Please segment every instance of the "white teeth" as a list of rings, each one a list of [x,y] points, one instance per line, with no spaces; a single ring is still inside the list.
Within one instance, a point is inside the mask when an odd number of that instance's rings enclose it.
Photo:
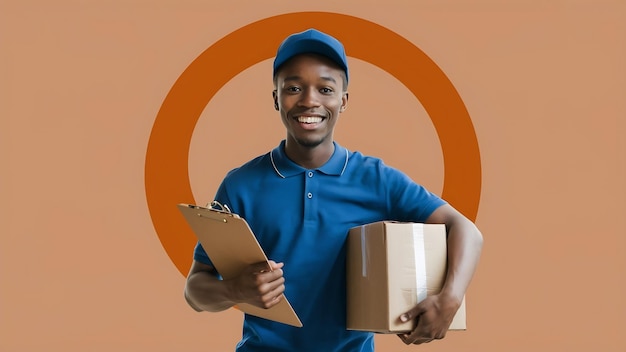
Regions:
[[[306,123],[310,124],[315,123],[319,123],[323,120],[322,119],[321,117],[309,116],[302,116],[298,117],[298,122],[302,123]]]

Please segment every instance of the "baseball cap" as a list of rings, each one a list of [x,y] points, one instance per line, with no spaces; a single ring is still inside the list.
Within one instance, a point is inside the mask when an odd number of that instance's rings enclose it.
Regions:
[[[279,67],[294,56],[305,53],[315,53],[326,57],[332,60],[344,70],[346,75],[346,81],[348,81],[348,68],[345,50],[342,43],[335,38],[318,30],[312,28],[305,31],[293,34],[289,36],[282,42],[277,51],[273,66],[273,75],[275,76]]]

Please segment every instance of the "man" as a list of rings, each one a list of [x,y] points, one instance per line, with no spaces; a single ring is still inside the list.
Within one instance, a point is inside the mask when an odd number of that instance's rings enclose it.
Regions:
[[[266,308],[273,307],[285,292],[304,326],[298,328],[252,316],[245,315],[242,339],[237,346],[237,351],[374,351],[373,333],[346,330],[345,241],[349,228],[382,220],[447,224],[449,261],[447,277],[442,291],[421,301],[416,307],[398,317],[401,321],[418,320],[413,333],[398,335],[405,344],[417,344],[443,338],[461,302],[476,267],[482,246],[482,236],[474,224],[441,199],[414,182],[403,173],[386,165],[379,159],[347,150],[334,141],[333,132],[340,115],[347,107],[349,74],[346,55],[342,44],[334,38],[315,29],[290,35],[279,47],[274,62],[274,107],[279,113],[288,134],[278,147],[229,172],[218,189],[215,199],[246,219],[270,259],[271,268],[262,263],[249,266],[237,279],[221,280],[202,247],[198,243],[185,289],[185,296],[190,305],[198,311],[221,311],[243,302]]]

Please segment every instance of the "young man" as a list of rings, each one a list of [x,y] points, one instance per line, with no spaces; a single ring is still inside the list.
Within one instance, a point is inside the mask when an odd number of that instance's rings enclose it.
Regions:
[[[478,261],[482,245],[482,236],[474,224],[441,199],[414,182],[403,173],[386,165],[379,159],[347,150],[334,141],[333,132],[340,115],[347,107],[349,73],[344,46],[332,36],[311,29],[290,36],[279,46],[274,63],[274,107],[279,113],[287,133],[286,138],[274,149],[229,172],[218,189],[215,199],[246,219],[270,259],[271,269],[262,263],[251,266],[236,279],[221,280],[202,247],[198,243],[185,289],[186,300],[197,311],[221,311],[243,302],[262,307],[270,308],[279,301],[282,293],[286,294],[304,326],[299,328],[247,315],[244,320],[242,339],[237,346],[237,351],[374,351],[373,333],[346,330],[345,241],[349,228],[382,220],[446,224],[448,233],[449,263],[445,285],[440,293],[429,297],[398,318],[403,321],[417,319],[417,325],[413,333],[398,335],[405,344],[417,344],[443,338],[462,300]]]

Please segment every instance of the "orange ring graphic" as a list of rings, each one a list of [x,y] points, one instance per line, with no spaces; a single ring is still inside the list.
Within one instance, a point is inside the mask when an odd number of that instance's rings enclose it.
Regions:
[[[399,35],[375,23],[349,15],[324,12],[299,12],[274,16],[251,23],[225,36],[200,54],[184,71],[168,93],[155,120],[148,144],[145,165],[145,188],[148,208],[157,234],[168,255],[179,271],[186,276],[192,262],[192,251],[197,239],[175,206],[179,203],[195,203],[188,174],[188,156],[193,130],[203,110],[220,88],[242,71],[262,61],[273,57],[280,42],[289,34],[313,27],[333,35],[345,44],[347,54],[379,67],[403,83],[421,103],[433,122],[441,143],[444,161],[444,181],[442,197],[473,221],[477,214],[481,189],[481,167],[479,147],[471,119],[462,100],[453,85],[439,67],[425,54],[413,44]]]

